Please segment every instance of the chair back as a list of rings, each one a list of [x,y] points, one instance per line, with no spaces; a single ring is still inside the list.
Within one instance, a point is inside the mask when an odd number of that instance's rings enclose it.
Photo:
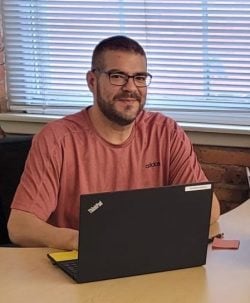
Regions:
[[[15,192],[20,180],[28,153],[31,146],[32,140],[33,135],[17,136],[7,136],[0,139],[0,245],[10,243],[9,236],[8,238],[7,223],[10,212],[10,206],[14,196]]]

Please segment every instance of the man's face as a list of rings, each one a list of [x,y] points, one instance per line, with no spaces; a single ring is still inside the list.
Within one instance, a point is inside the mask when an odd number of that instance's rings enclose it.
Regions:
[[[137,87],[134,82],[133,78],[129,78],[127,83],[121,86],[117,86],[110,83],[109,76],[110,75],[97,71],[96,86],[93,91],[95,102],[105,117],[119,125],[123,126],[132,123],[143,108],[145,104],[147,91],[147,87]],[[109,72],[120,72],[130,76],[133,75],[147,72],[146,67],[146,58],[140,54],[118,51],[105,51],[103,58],[105,68],[102,71]]]

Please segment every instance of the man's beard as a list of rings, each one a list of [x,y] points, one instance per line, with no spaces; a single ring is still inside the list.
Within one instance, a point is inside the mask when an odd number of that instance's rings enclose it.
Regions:
[[[125,92],[115,96],[113,100],[114,100],[114,102],[108,102],[101,97],[101,93],[100,92],[99,87],[97,87],[97,103],[101,111],[105,116],[107,118],[111,121],[121,126],[125,126],[131,124],[142,110],[144,107],[144,102],[141,102],[141,99],[137,94],[133,93],[127,93]],[[139,106],[137,111],[135,115],[131,117],[125,113],[118,112],[115,108],[115,103],[115,99],[119,100],[121,98],[133,98],[138,101],[132,101],[134,102],[138,102]],[[131,106],[129,103],[125,109],[129,110]]]

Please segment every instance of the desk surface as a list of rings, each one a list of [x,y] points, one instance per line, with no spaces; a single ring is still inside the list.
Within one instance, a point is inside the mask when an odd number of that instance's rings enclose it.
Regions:
[[[165,272],[103,281],[83,284],[77,284],[60,270],[52,265],[46,256],[49,249],[45,248],[0,248],[0,294],[1,302],[11,303],[15,302],[22,303],[37,302],[48,303],[52,302],[69,303],[79,302],[84,303],[148,303],[177,302],[184,303],[214,303],[229,302],[250,303],[250,199],[237,208],[221,216],[219,222],[211,226],[211,235],[219,231],[224,232],[226,239],[237,239],[241,241],[239,250],[212,250],[210,244],[208,248],[207,265],[199,267]]]

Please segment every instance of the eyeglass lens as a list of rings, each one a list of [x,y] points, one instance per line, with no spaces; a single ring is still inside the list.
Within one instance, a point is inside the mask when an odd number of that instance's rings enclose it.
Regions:
[[[134,83],[135,85],[140,87],[144,87],[149,85],[151,80],[151,76],[147,74],[143,75],[138,75],[130,76],[120,73],[108,73],[111,84],[120,86],[124,85],[128,82],[129,78],[133,78]]]

